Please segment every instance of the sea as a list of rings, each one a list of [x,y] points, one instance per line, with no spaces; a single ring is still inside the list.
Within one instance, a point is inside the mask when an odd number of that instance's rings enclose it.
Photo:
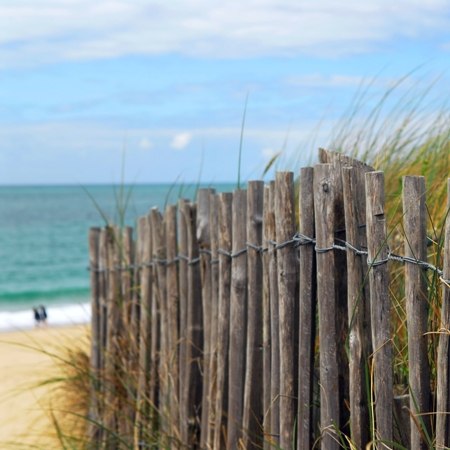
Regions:
[[[47,309],[49,326],[56,326],[85,323],[90,321],[90,292],[88,262],[88,235],[90,226],[103,226],[108,222],[135,225],[138,218],[154,207],[164,209],[167,204],[176,203],[179,198],[195,199],[197,189],[203,187],[215,188],[217,192],[232,191],[236,184],[222,183],[205,185],[193,184],[175,185],[171,184],[66,186],[0,186],[0,331],[29,329],[35,326],[33,308],[42,305]]]

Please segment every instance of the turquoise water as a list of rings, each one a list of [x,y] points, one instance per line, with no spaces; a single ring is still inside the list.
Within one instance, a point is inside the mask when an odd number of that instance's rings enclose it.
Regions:
[[[44,304],[48,307],[53,308],[77,304],[85,304],[89,303],[88,236],[89,228],[93,226],[103,226],[105,223],[95,203],[99,206],[103,213],[116,222],[120,220],[116,206],[124,203],[124,199],[129,197],[125,220],[128,225],[134,225],[136,218],[148,212],[151,207],[156,206],[162,209],[167,202],[171,203],[176,202],[179,197],[193,198],[197,186],[172,187],[168,185],[139,185],[124,188],[121,201],[121,190],[112,186],[38,186],[0,187],[0,312],[10,312],[30,311],[33,305]],[[232,190],[234,185],[221,184],[214,187],[219,191]]]

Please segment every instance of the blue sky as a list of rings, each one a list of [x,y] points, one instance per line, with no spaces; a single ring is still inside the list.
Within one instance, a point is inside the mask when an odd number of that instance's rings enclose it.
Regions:
[[[185,181],[232,181],[236,179],[242,115],[247,94],[248,103],[243,145],[243,175],[245,179],[259,178],[267,162],[275,152],[285,149],[277,168],[297,170],[300,164],[308,164],[316,146],[329,146],[330,130],[343,115],[359,87],[375,78],[371,91],[375,98],[387,90],[396,80],[422,64],[422,68],[410,75],[410,82],[426,86],[439,75],[438,95],[448,97],[450,49],[450,0],[365,0],[336,1],[332,0],[231,0],[224,2],[200,0],[0,0],[0,184],[105,183],[120,181],[122,153],[125,152],[126,180],[139,183]]]

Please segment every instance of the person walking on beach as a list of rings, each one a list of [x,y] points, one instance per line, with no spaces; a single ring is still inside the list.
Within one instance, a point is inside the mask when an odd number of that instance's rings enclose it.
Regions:
[[[35,322],[35,326],[38,327],[40,326],[41,320],[41,316],[40,312],[37,308],[33,307],[33,310]]]
[[[46,327],[47,323],[47,314],[46,309],[44,305],[40,305],[39,308],[39,312],[40,320]]]

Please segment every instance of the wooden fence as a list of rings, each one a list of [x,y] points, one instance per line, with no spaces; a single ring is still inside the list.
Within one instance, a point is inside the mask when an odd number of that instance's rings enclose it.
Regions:
[[[184,200],[160,213],[156,208],[139,220],[134,239],[131,229],[93,228],[90,232],[90,258],[92,293],[92,385],[89,436],[93,448],[177,448],[226,449],[251,448],[311,449],[364,448],[371,442],[374,448],[445,448],[450,446],[449,336],[450,312],[450,219],[437,249],[437,261],[443,261],[443,271],[431,263],[431,247],[427,246],[427,226],[425,184],[423,177],[404,177],[403,187],[402,257],[392,253],[386,223],[383,173],[343,155],[320,150],[320,164],[300,170],[298,204],[296,203],[294,173],[280,171],[273,182],[250,181],[246,190],[217,194],[211,189],[199,190],[197,204]],[[393,275],[403,296],[406,356],[402,368],[395,367],[398,338],[390,289]],[[442,291],[442,302],[431,309],[429,298],[433,286]],[[406,372],[406,384],[399,387],[394,374]]]

